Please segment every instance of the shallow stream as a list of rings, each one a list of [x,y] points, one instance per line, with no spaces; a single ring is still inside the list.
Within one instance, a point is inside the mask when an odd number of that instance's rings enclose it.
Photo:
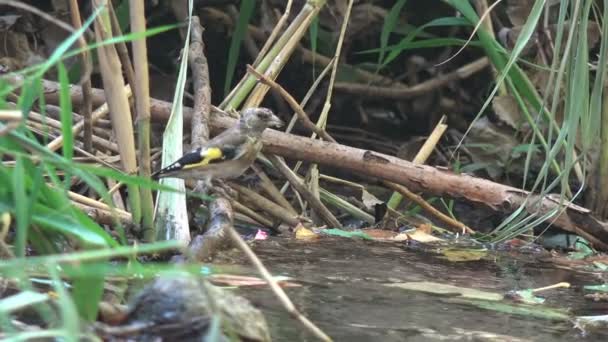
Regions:
[[[572,288],[551,290],[542,294],[547,300],[543,307],[566,309],[577,315],[599,315],[608,312],[606,304],[596,304],[584,300],[581,285],[597,283],[598,279],[592,275],[563,270],[535,261],[535,256],[498,253],[479,261],[449,262],[430,252],[408,250],[399,243],[385,243],[355,239],[327,237],[315,242],[296,241],[291,239],[275,238],[255,243],[254,250],[274,275],[288,276],[303,287],[288,288],[287,293],[298,308],[336,341],[571,341],[577,339],[592,341],[608,341],[608,333],[583,335],[569,321],[553,321],[481,309],[471,305],[451,302],[449,295],[430,294],[386,286],[390,284],[427,281],[476,289],[503,294],[509,291],[540,287],[564,281],[572,283]],[[315,339],[287,314],[267,287],[254,288],[242,288],[238,291],[264,312],[271,328],[274,341],[314,341]]]

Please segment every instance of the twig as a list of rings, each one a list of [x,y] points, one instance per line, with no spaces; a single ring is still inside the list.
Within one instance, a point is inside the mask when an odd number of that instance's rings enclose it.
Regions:
[[[92,112],[92,103],[91,92],[92,86],[90,76],[92,69],[92,64],[89,53],[85,49],[87,45],[85,39],[81,36],[78,40],[78,45],[83,51],[81,54],[81,62],[84,69],[83,77],[80,82],[83,88],[83,98],[84,102],[81,108],[84,119],[84,130],[83,134],[84,148],[87,152],[93,152],[92,137],[92,129],[93,127],[91,118]],[[70,0],[69,2],[72,24],[76,29],[80,29],[82,26],[82,22],[79,8],[77,0]]]
[[[472,233],[474,231],[462,223],[444,214],[436,209],[422,198],[422,197],[412,192],[404,186],[387,181],[382,182],[394,191],[396,191],[391,197],[388,203],[388,207],[393,210],[397,208],[402,200],[402,195],[421,206],[425,210],[439,219],[448,224],[459,229],[463,232]],[[432,132],[418,152],[413,161],[414,164],[424,164],[433,151],[448,126],[445,123],[446,117],[443,116]]]
[[[109,109],[107,103],[105,103],[98,108],[92,113],[91,120],[93,124],[99,119],[105,116],[109,113]],[[48,145],[47,143],[47,148],[51,150],[51,151],[55,151],[61,147],[63,143],[63,134],[52,141]],[[83,130],[84,126],[84,121],[81,121],[73,126],[72,131],[73,135],[76,136]],[[131,90],[130,86],[126,85],[125,88],[125,92],[127,96],[131,96]]]
[[[247,199],[254,205],[259,208],[263,210],[272,216],[287,224],[292,227],[294,227],[301,223],[301,219],[296,215],[287,212],[284,208],[277,204],[269,200],[255,192],[247,188],[234,183],[230,183],[231,186]]]
[[[47,135],[56,139],[62,135],[61,129],[55,127],[51,125],[46,125],[36,122],[32,121],[28,121],[27,125],[28,129],[29,129],[42,135]],[[92,140],[93,144],[97,147],[114,153],[118,153],[118,146],[114,143],[100,137],[96,135],[92,135]]]
[[[341,52],[343,45],[346,30],[349,20],[354,0],[349,0],[343,21],[341,27],[340,34],[334,56],[334,61],[325,100],[324,105],[317,121],[316,128],[325,129],[331,105],[332,94],[338,67]],[[319,183],[319,173],[317,164],[312,164],[309,170],[311,176],[310,178],[309,187],[311,188],[312,196],[320,202]]]
[[[17,122],[10,122],[5,125],[1,123],[0,124],[0,137],[6,136],[7,135],[13,130],[19,127],[21,123]]]
[[[443,116],[439,121],[429,136],[412,161],[412,163],[417,164],[425,164],[427,160],[430,156],[439,141],[448,127],[445,123],[447,117]],[[400,204],[402,200],[402,195],[398,192],[394,192],[391,196],[387,204],[389,208],[396,210]]]
[[[349,0],[343,21],[341,26],[340,35],[337,44],[336,50],[334,56],[335,63],[332,70],[328,87],[328,91],[326,97],[326,105],[324,108],[324,111],[329,111],[329,106],[328,105],[331,101],[333,89],[337,73],[338,65],[340,60],[340,56],[343,45],[346,30],[349,20],[351,13],[354,0]],[[325,127],[325,124],[321,125]]]
[[[263,46],[254,62],[253,61],[253,66],[257,66],[272,46],[273,43],[287,21],[289,17],[293,1],[294,0],[288,0],[284,11],[281,17],[278,21],[270,35]]]
[[[260,64],[263,59],[268,53],[273,45],[277,36],[281,30],[289,16],[292,3],[292,0],[288,0],[288,4],[282,17],[274,28],[272,33],[266,40],[265,44],[260,51],[253,64],[257,68]],[[248,74],[245,74],[238,83],[229,93],[222,102],[219,107],[224,108],[232,99],[236,92],[242,87],[244,83],[247,79]],[[234,25],[234,20],[229,17],[232,21]],[[249,31],[251,32],[251,28]]]
[[[289,298],[270,273],[251,249],[234,229],[232,226],[228,230],[231,237],[237,247],[242,250],[246,256],[266,281],[285,309],[290,315],[299,321],[312,333],[318,338],[324,341],[331,341],[333,340],[312,322],[299,312],[293,303]]]
[[[258,69],[271,79],[275,79],[289,59],[292,54],[310,25],[324,4],[324,1],[307,1],[302,8],[299,14],[297,15],[283,34],[277,41],[269,52],[258,65]],[[270,87],[266,85],[257,83],[254,77],[248,77],[239,91],[241,94],[237,93],[226,107],[236,107],[246,94],[249,94],[242,108],[257,107],[263,100]],[[253,86],[254,90],[249,91]]]
[[[313,83],[313,84],[307,92],[299,106],[304,107],[312,96],[322,81],[333,66],[335,62],[335,59],[332,59],[331,63],[325,66],[323,70],[317,78]],[[294,127],[298,117],[296,113],[294,113],[286,129],[286,132],[289,133]],[[297,173],[303,162],[298,161],[292,170]],[[287,180],[280,189],[281,193],[285,192],[288,186],[289,182]],[[313,135],[314,138],[314,132]]]
[[[459,229],[457,232],[475,233],[471,228],[470,228],[464,224],[448,216],[436,209],[422,198],[422,197],[412,192],[404,186],[390,182],[384,181],[383,183],[392,190],[401,193],[405,197],[419,205],[422,209],[428,212],[442,221],[450,225],[451,226]]]
[[[322,202],[309,191],[304,184],[294,172],[277,157],[273,155],[269,155],[268,158],[273,164],[288,180],[291,184],[310,204],[317,214],[321,216],[326,223],[332,227],[342,227],[342,225],[335,217],[325,206]]]
[[[133,224],[132,218],[131,214],[123,211],[116,211],[118,210],[111,211],[93,207],[77,202],[72,202],[72,204],[82,210],[93,219],[100,224],[115,225],[118,221],[123,224]]]
[[[277,203],[282,206],[293,214],[298,215],[296,211],[290,203],[283,195],[266,174],[266,173],[254,164],[251,167],[256,174],[260,180],[260,185],[269,196]]]
[[[263,83],[267,85],[280,94],[288,103],[296,113],[306,128],[307,128],[313,132],[316,133],[324,139],[333,142],[337,142],[326,131],[318,127],[312,122],[308,116],[297,102],[284,88],[277,83],[266,76],[260,73],[254,69],[251,65],[247,65],[247,70],[260,80]]]
[[[74,28],[64,22],[59,20],[48,14],[43,12],[37,8],[25,3],[22,1],[0,0],[0,5],[7,5],[13,7],[22,9],[32,13],[46,20],[67,31],[71,33],[75,32]]]
[[[189,60],[189,66],[193,74],[194,102],[193,113],[191,121],[191,144],[193,149],[201,147],[203,143],[209,140],[209,130],[208,126],[210,111],[211,99],[211,95],[208,66],[206,57],[204,53],[204,42],[202,37],[204,30],[197,15],[191,18],[191,38],[189,52],[188,56]]]
[[[6,109],[4,110],[0,110],[0,120],[3,121],[8,121],[17,122],[22,120],[23,116],[22,117],[22,113],[20,110]]]
[[[273,222],[254,211],[246,206],[235,200],[230,202],[236,211],[241,213],[247,216],[261,224],[267,227],[271,227],[273,226]]]
[[[465,79],[489,66],[489,61],[487,57],[484,57],[461,67],[447,74],[440,75],[411,87],[390,87],[376,86],[343,82],[339,82],[335,84],[335,89],[352,94],[370,97],[377,97],[401,100],[421,95],[435,90],[453,81],[461,79]]]

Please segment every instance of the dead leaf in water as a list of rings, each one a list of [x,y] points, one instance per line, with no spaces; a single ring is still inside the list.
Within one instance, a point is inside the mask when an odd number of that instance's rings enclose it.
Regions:
[[[513,129],[517,130],[522,117],[521,110],[518,105],[514,97],[510,95],[505,95],[501,96],[497,96],[493,99],[492,103],[492,107],[495,113],[499,119]]]
[[[500,301],[505,297],[501,294],[483,291],[475,289],[455,286],[453,285],[430,282],[408,282],[406,283],[397,283],[385,284],[385,286],[391,287],[395,287],[403,289],[428,293],[444,295],[455,296],[464,298],[485,300],[490,301]]]
[[[223,274],[216,274],[209,277],[210,281],[215,285],[238,287],[249,286],[266,286],[267,282],[263,279],[255,277],[237,275]],[[301,285],[296,283],[290,282],[291,278],[283,276],[275,276],[274,279],[281,287],[301,287]]]
[[[485,249],[445,249],[440,252],[444,255],[439,258],[445,259],[452,262],[456,262],[477,261],[483,259],[487,254],[489,250]]]
[[[299,240],[308,240],[317,239],[319,236],[311,230],[307,228],[300,224],[295,229],[295,238]]]
[[[399,234],[396,232],[390,230],[376,229],[366,229],[365,232],[368,236],[375,240],[382,241],[391,241],[395,239]]]
[[[413,240],[424,243],[429,243],[442,242],[446,240],[444,240],[436,237],[421,230],[417,230],[412,233],[410,233],[404,234],[407,236],[408,240]]]

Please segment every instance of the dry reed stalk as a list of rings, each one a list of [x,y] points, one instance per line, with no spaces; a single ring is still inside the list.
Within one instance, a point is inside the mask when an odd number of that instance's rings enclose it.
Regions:
[[[135,94],[135,107],[137,114],[137,119],[139,158],[139,173],[142,177],[150,179],[151,174],[151,161],[150,156],[151,152],[150,141],[151,128],[150,121],[150,102],[147,51],[146,40],[143,36],[132,42],[133,56],[134,80],[133,90]],[[154,205],[152,191],[148,188],[140,188],[142,215],[142,222],[145,241],[152,241],[156,238],[156,233],[153,221],[154,213]],[[130,0],[130,20],[133,33],[144,33],[146,29],[145,9],[143,0]]]
[[[130,174],[136,172],[137,168],[137,162],[131,113],[128,96],[124,89],[121,64],[116,49],[112,44],[98,47],[99,64],[107,100],[114,131],[120,151],[121,159],[125,172]],[[96,42],[100,43],[112,37],[112,33],[110,21],[107,9],[100,13],[100,17],[96,18],[94,23]],[[141,219],[141,199],[138,185],[128,185],[130,212],[135,223],[140,223]],[[96,7],[105,6],[103,0],[92,0]]]
[[[91,96],[92,86],[90,78],[90,74],[92,69],[92,64],[89,53],[85,49],[87,44],[85,39],[81,36],[78,40],[79,48],[83,50],[81,57],[81,62],[84,67],[84,71],[83,74],[87,75],[86,79],[82,82],[84,103],[81,109],[84,120],[84,131],[83,135],[84,139],[84,150],[88,152],[92,152],[93,145],[92,138],[93,133],[92,130],[93,125],[92,118],[92,100]],[[82,26],[82,22],[79,8],[77,0],[69,0],[70,11],[72,24],[76,30],[80,29]]]

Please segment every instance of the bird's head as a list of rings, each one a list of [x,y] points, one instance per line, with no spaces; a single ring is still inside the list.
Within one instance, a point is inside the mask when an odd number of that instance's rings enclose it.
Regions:
[[[247,108],[242,112],[240,122],[241,127],[247,130],[250,130],[254,132],[263,132],[265,128],[272,127],[279,127],[283,126],[282,120],[277,117],[270,109],[264,108]]]

